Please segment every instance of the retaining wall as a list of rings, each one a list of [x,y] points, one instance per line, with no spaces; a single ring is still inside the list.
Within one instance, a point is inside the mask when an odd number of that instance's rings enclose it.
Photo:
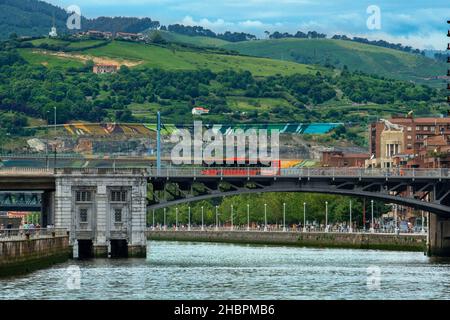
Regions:
[[[306,233],[284,232],[254,232],[232,231],[208,231],[204,232],[198,231],[147,231],[148,240],[184,241],[203,242],[239,243],[254,244],[279,245],[289,245],[303,247],[342,248],[365,249],[391,250],[400,251],[419,251],[426,252],[426,235],[405,235],[383,234],[360,234],[338,233]]]
[[[69,246],[69,236],[57,236],[53,237],[49,236],[36,239],[22,240],[0,241],[0,276],[11,276],[30,272],[38,269],[47,267],[53,264],[66,261],[70,258],[71,254]]]

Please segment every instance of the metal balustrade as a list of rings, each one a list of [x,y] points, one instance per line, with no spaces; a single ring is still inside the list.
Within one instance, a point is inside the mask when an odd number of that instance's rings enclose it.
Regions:
[[[219,178],[224,177],[286,177],[290,178],[295,177],[315,178],[320,177],[328,178],[339,177],[369,178],[426,178],[449,179],[450,175],[449,169],[445,168],[439,169],[396,169],[346,168],[285,168],[281,169],[273,168],[239,168],[227,167],[219,168],[197,167],[192,166],[188,167],[163,167],[159,169],[148,166],[146,167],[95,168],[61,168],[53,169],[21,167],[0,167],[0,175],[10,175],[45,174],[49,175],[58,174],[78,174],[82,175],[99,174],[130,174],[134,175],[139,174],[145,174],[152,177],[187,177],[191,178],[200,177],[215,177]]]

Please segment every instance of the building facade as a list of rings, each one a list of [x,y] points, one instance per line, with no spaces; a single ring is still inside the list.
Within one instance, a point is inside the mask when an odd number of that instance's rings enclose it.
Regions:
[[[369,144],[371,159],[366,162],[366,167],[388,168],[398,166],[408,166],[421,167],[425,166],[425,162],[429,163],[435,161],[431,159],[439,153],[440,158],[446,158],[446,147],[450,145],[450,118],[446,117],[415,118],[411,115],[406,117],[397,117],[387,120],[381,120],[371,124],[369,128]]]

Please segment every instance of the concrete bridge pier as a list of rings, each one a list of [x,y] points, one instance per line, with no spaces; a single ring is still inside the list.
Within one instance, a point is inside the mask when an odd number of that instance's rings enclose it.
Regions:
[[[53,191],[46,191],[42,194],[41,205],[41,220],[40,222],[41,226],[46,227],[49,225],[54,225],[55,201],[55,192]]]
[[[428,248],[427,252],[428,256],[443,257],[450,257],[450,218],[439,216],[435,214],[430,214],[428,242]]]

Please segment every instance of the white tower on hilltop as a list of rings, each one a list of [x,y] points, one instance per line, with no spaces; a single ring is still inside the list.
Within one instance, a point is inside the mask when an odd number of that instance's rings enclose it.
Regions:
[[[56,27],[52,27],[50,32],[49,33],[49,37],[54,38],[58,36],[57,34],[57,30]]]
[[[57,31],[55,24],[55,18],[53,15],[53,25],[50,32],[49,31],[49,36],[50,38],[54,38],[58,36]]]

